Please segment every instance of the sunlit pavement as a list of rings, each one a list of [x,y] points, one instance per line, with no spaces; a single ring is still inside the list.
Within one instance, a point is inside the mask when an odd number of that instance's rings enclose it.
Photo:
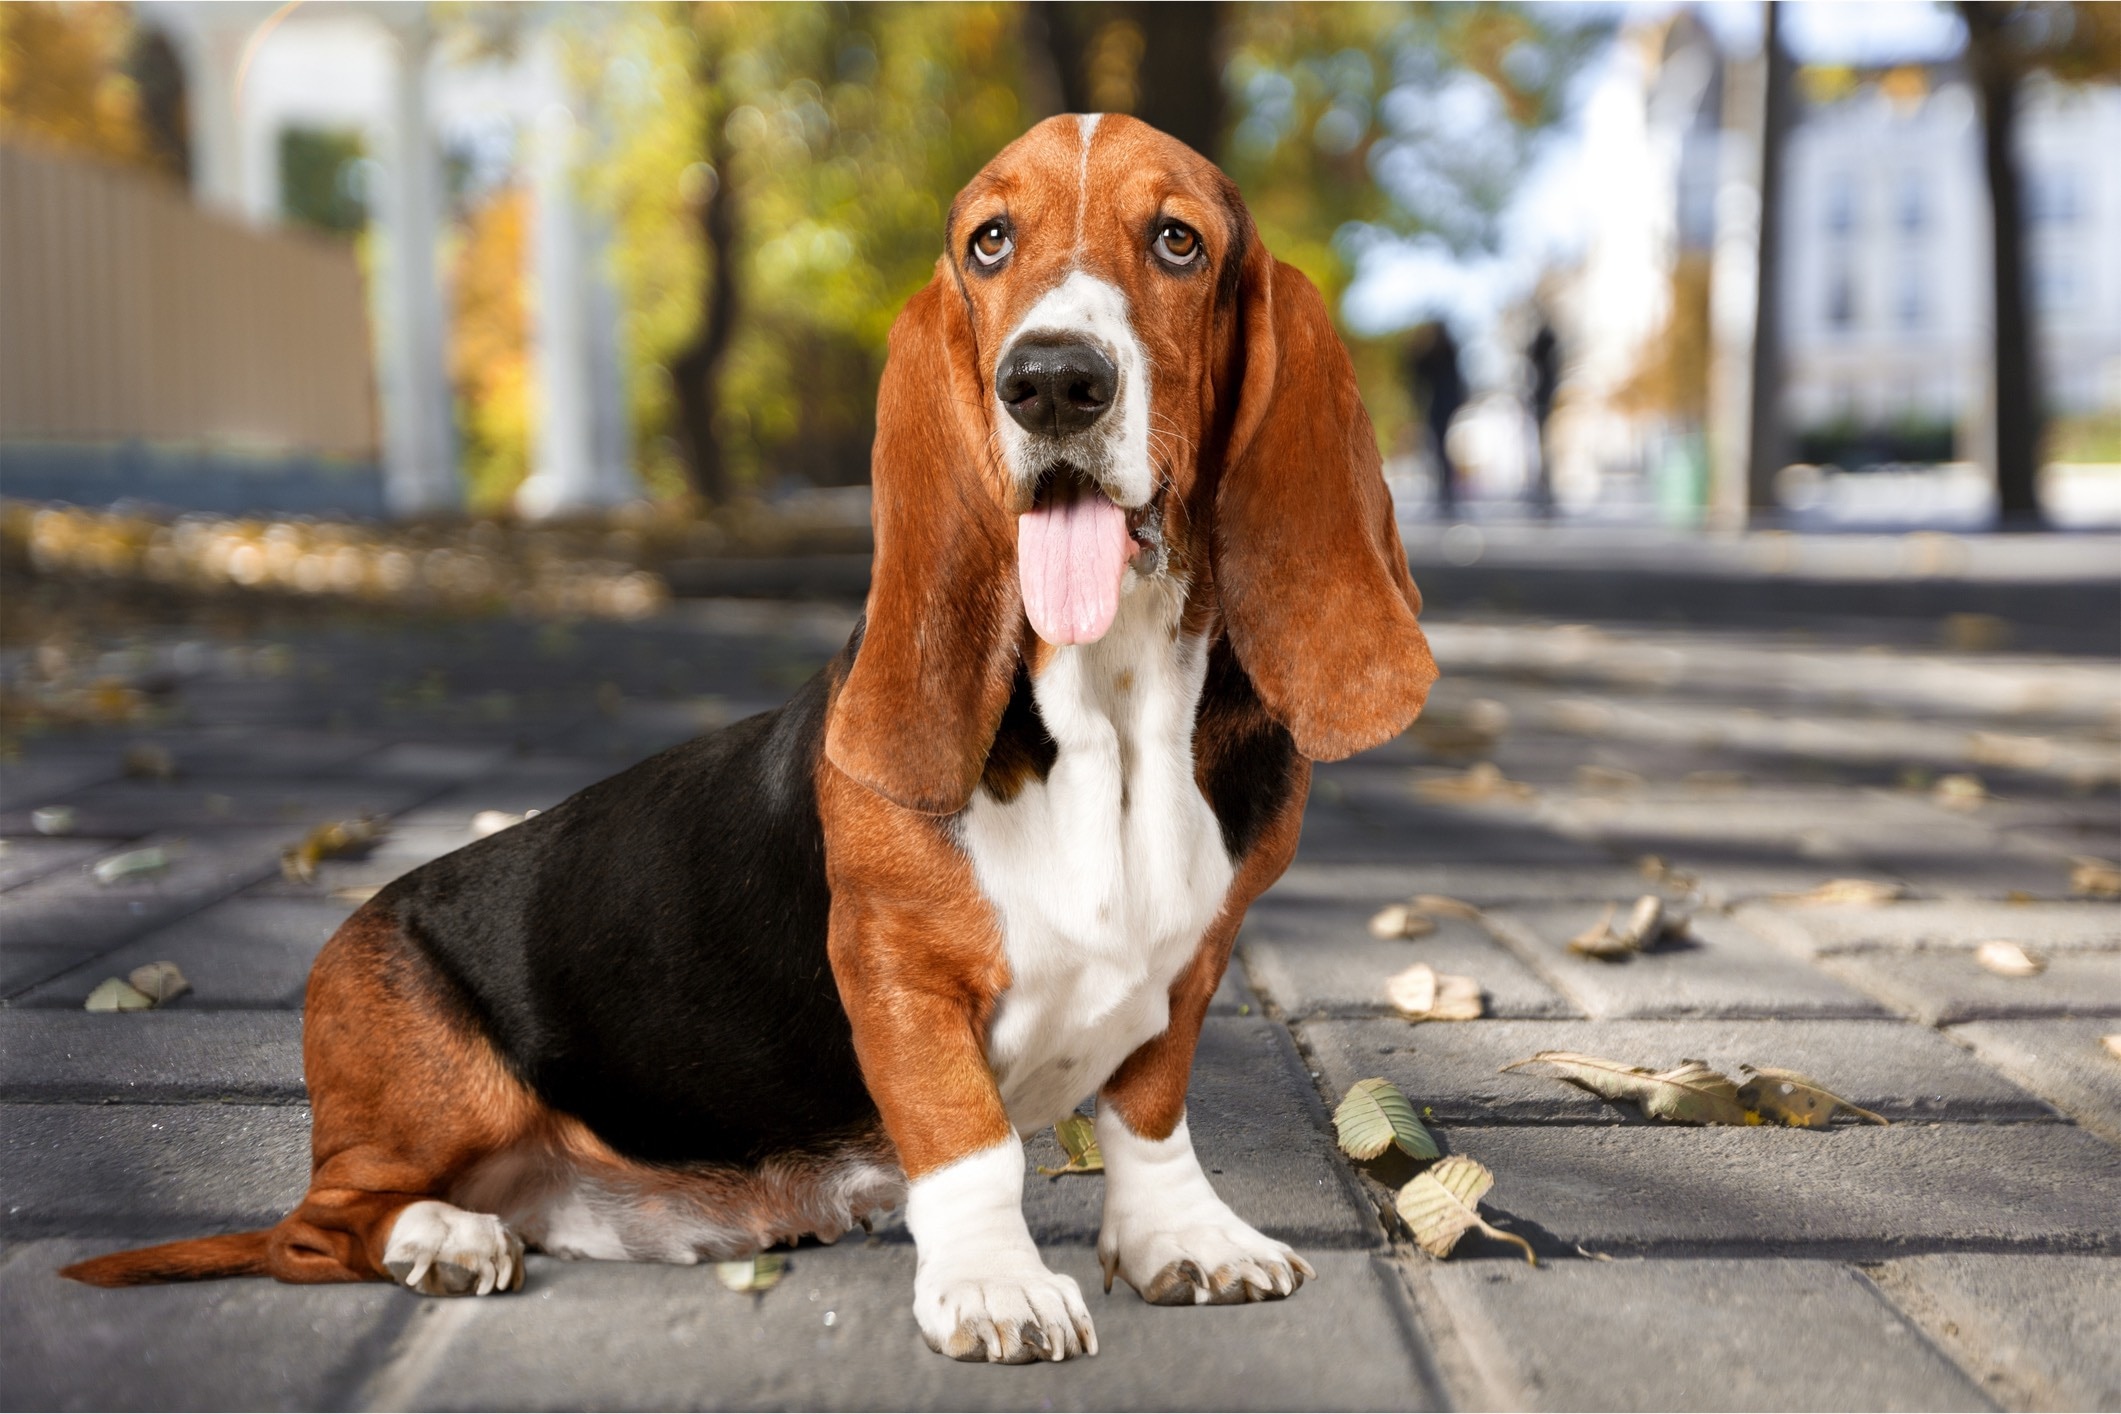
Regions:
[[[1451,575],[1510,561],[1492,534],[1475,557],[1416,542],[1443,681],[1413,732],[1356,760],[1320,768],[1298,864],[1252,914],[1205,1035],[1190,1108],[1196,1142],[1237,1210],[1307,1252],[1320,1277],[1284,1304],[1172,1310],[1099,1289],[1093,1252],[1101,1178],[1029,1179],[1026,1209],[1051,1261],[1084,1283],[1103,1346],[1097,1359],[1035,1369],[957,1366],[923,1348],[909,1313],[914,1256],[900,1226],[791,1254],[787,1278],[761,1295],[727,1291],[709,1270],[533,1261],[523,1294],[451,1304],[379,1286],[297,1289],[250,1281],[108,1293],[57,1280],[63,1261],[133,1241],[269,1223],[301,1194],[307,1159],[297,1011],[306,962],[367,889],[467,840],[474,813],[540,808],[656,748],[777,701],[842,643],[854,615],[842,606],[694,601],[630,626],[484,622],[389,629],[317,625],[244,642],[150,629],[58,654],[7,653],[9,681],[145,684],[150,718],[34,734],[0,768],[1,1114],[0,1402],[31,1407],[969,1407],[2116,1408],[2121,1400],[2121,1063],[2100,1041],[2121,1028],[2121,907],[2085,897],[2089,860],[2121,861],[2121,678],[2093,623],[2070,630],[1959,599],[1967,574],[1871,574],[1884,588],[1929,579],[1932,595],[1875,604],[1846,589],[1838,611],[1708,610],[1697,588],[1571,610],[1565,583],[1503,591]],[[1492,1168],[1491,1219],[1534,1243],[1542,1265],[1478,1237],[1439,1263],[1389,1233],[1378,1213],[1397,1171],[1339,1157],[1327,1113],[1354,1080],[1385,1075],[1426,1110],[1445,1147]],[[1796,1069],[1893,1122],[1812,1130],[1665,1126],[1505,1063],[1557,1048],[1663,1068],[1688,1058]],[[1647,891],[1694,912],[1686,935],[1620,964],[1574,957],[1567,939]],[[1418,960],[1480,982],[1487,1017],[1410,1025],[1384,1003],[1383,979]],[[282,878],[279,852],[319,822],[387,812],[393,830],[368,858],[326,861],[308,884]],[[166,958],[195,988],[161,1012],[97,1016],[81,1006],[98,981]],[[1412,893],[1446,894],[1481,909],[1413,942],[1371,938],[1365,920]],[[1897,886],[1892,902],[1819,906],[1790,897],[1846,877]],[[2031,978],[1984,972],[1973,949],[2015,940],[2047,964]],[[164,849],[164,869],[99,884],[93,865],[142,846]],[[1580,565],[1579,587],[1622,575],[1612,556]],[[1707,567],[1755,589],[1784,570]],[[69,807],[71,831],[39,834],[34,813]]]

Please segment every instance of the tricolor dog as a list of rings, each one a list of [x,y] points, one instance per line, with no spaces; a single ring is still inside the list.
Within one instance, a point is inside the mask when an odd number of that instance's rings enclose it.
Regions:
[[[102,1256],[66,1274],[106,1286],[263,1273],[291,1283],[392,1280],[432,1295],[481,1295],[522,1285],[526,1248],[571,1258],[692,1263],[844,1230],[899,1203],[917,1248],[913,1311],[930,1346],[957,1358],[1015,1362],[1095,1353],[1093,1322],[1076,1282],[1044,1265],[1022,1217],[1023,1140],[1093,1097],[1106,1174],[1099,1253],[1103,1268],[1155,1303],[1231,1303],[1288,1297],[1312,1269],[1221,1201],[1193,1152],[1184,1105],[1196,1039],[1245,910],[1292,858],[1313,760],[1335,760],[1394,736],[1418,714],[1434,676],[1372,431],[1320,294],[1268,253],[1229,179],[1187,147],[1128,117],[1065,116],[1042,123],[1000,154],[955,200],[935,276],[896,320],[881,388],[873,465],[876,562],[865,618],[844,650],[787,705],[656,756],[541,815],[402,876],[347,921],[319,955],[307,990],[304,1057],[314,1116],[312,1185],[301,1205],[272,1228]]]

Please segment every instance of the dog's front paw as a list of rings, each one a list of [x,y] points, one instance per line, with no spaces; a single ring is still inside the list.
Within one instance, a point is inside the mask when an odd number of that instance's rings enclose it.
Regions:
[[[410,1204],[397,1215],[382,1261],[395,1280],[423,1294],[434,1296],[486,1295],[492,1292],[520,1289],[525,1278],[523,1242],[496,1216],[469,1212],[439,1201],[426,1200]]]
[[[1108,1292],[1115,1275],[1122,1277],[1148,1302],[1159,1305],[1236,1304],[1285,1298],[1316,1274],[1312,1266],[1287,1245],[1260,1233],[1226,1210],[1222,1213],[1201,1213],[1198,1220],[1166,1226],[1108,1222],[1100,1236],[1099,1255]]]
[[[1096,1334],[1077,1283],[1068,1276],[1052,1272],[1034,1255],[990,1259],[977,1269],[924,1265],[916,1277],[914,1309],[921,1332],[931,1349],[959,1360],[1016,1364],[1097,1354]]]

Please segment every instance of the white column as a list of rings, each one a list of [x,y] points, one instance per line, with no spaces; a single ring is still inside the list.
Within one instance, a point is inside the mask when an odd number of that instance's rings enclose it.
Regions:
[[[546,31],[533,62],[549,98],[537,113],[531,138],[532,212],[531,279],[537,423],[533,472],[517,493],[517,510],[529,517],[546,517],[609,506],[641,496],[633,469],[620,343],[620,305],[609,267],[610,221],[586,208],[580,188],[582,168],[593,138],[576,111],[585,105],[565,85],[557,34]]]
[[[430,44],[425,18],[409,5],[407,18],[393,25],[400,48],[378,217],[381,228],[376,338],[379,381],[383,395],[384,482],[387,501],[394,514],[411,515],[456,509],[462,504],[451,391],[447,376],[444,297],[437,267],[440,173],[429,117],[426,88]]]
[[[172,22],[167,31],[186,60],[186,98],[191,140],[191,160],[194,197],[200,204],[231,215],[247,215],[244,193],[245,151],[238,121],[235,81],[240,56],[254,26],[247,21],[225,26],[195,7],[172,7]]]

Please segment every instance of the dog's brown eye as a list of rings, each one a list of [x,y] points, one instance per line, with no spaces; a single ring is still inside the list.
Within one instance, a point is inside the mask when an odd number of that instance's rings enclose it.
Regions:
[[[1181,266],[1189,264],[1198,256],[1201,242],[1197,233],[1182,223],[1169,220],[1161,225],[1155,244],[1156,253],[1168,263]]]
[[[987,223],[976,232],[972,244],[972,255],[982,266],[995,266],[1013,250],[1013,242],[1006,224],[998,220]]]

